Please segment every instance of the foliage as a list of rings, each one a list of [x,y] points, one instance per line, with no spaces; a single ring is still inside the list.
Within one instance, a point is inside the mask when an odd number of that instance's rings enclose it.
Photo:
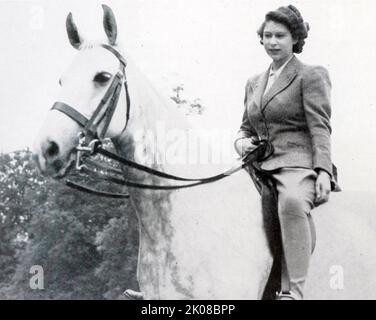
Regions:
[[[30,157],[30,153],[27,151],[18,151],[11,154],[0,154],[0,271],[1,269],[0,278],[1,282],[8,280],[11,275],[14,271],[16,266],[16,253],[24,247],[27,234],[27,226],[32,216],[32,209],[34,201],[38,198],[43,198],[41,193],[43,189],[43,179],[41,179],[34,169]],[[29,190],[39,190],[34,193],[35,197],[28,197]]]
[[[127,217],[123,216],[118,218],[112,218],[106,226],[103,231],[98,233],[96,241],[97,247],[103,258],[96,271],[96,276],[107,285],[103,296],[107,299],[115,299],[123,293],[125,288],[137,288],[138,286],[136,279],[137,253],[137,248],[138,230],[131,227],[137,225],[136,216]],[[123,235],[132,230],[132,234],[127,237]],[[124,261],[129,261],[129,263],[124,263]],[[128,278],[123,276],[128,274]]]
[[[38,172],[27,149],[9,154],[0,154],[0,263],[0,298],[13,299],[94,299],[115,298],[130,286],[135,286],[135,271],[137,256],[137,233],[135,221],[129,222],[133,209],[126,201],[100,198],[70,189],[60,182],[42,177]],[[31,277],[30,268],[34,265],[43,266],[44,276],[44,290],[31,289],[29,283]],[[88,180],[86,177],[73,176],[72,178],[80,179],[96,188],[112,188],[106,184]]]
[[[205,109],[201,103],[201,99],[197,98],[192,101],[188,101],[184,99],[182,99],[182,92],[184,91],[184,87],[182,84],[172,89],[174,93],[174,96],[169,97],[177,104],[177,107],[183,109],[186,115],[202,115]]]

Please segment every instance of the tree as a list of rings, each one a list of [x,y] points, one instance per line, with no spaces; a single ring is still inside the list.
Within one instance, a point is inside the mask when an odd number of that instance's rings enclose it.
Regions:
[[[184,89],[183,85],[180,85],[172,89],[175,94],[175,96],[170,97],[176,104],[181,105],[185,104],[187,102],[186,100],[182,100],[180,94]]]
[[[170,97],[177,105],[178,108],[181,108],[185,110],[185,114],[188,115],[202,115],[205,109],[201,103],[201,99],[197,98],[192,101],[188,101],[184,99],[182,99],[181,95],[184,90],[184,86],[182,84],[172,89],[175,94],[175,95]]]
[[[0,267],[12,266],[7,273],[7,277],[0,279],[0,297],[18,299],[99,299],[116,297],[112,286],[117,282],[127,284],[135,281],[135,275],[126,272],[135,269],[137,257],[136,224],[129,224],[128,219],[133,209],[125,200],[105,199],[76,191],[67,187],[63,183],[42,177],[38,173],[28,151],[19,153],[3,155],[0,158],[1,171],[0,180],[1,187],[0,198],[2,221],[1,225],[5,231],[1,231],[0,236],[4,237],[1,242]],[[31,277],[30,268],[36,265],[42,267],[44,272],[44,290],[31,289],[29,282]],[[76,173],[71,177],[99,189],[114,189],[107,183],[99,182]],[[118,232],[111,242],[114,231]],[[125,287],[117,291],[125,291]],[[124,274],[118,271],[124,269]],[[115,226],[114,221],[120,222]]]
[[[0,154],[0,270],[3,270],[0,274],[0,282],[7,281],[14,271],[16,266],[16,252],[24,247],[27,236],[27,225],[32,216],[32,209],[35,201],[43,201],[40,197],[42,193],[36,193],[32,199],[28,195],[29,190],[43,190],[45,182],[43,178],[34,169],[31,154],[28,150],[22,150],[7,154]]]
[[[124,216],[111,219],[102,232],[97,233],[96,245],[99,251],[103,255],[103,259],[96,270],[96,274],[105,284],[106,289],[104,295],[105,299],[117,299],[127,288],[135,289],[139,287],[136,278],[136,273],[138,253],[138,229],[135,228],[137,221],[135,216]]]

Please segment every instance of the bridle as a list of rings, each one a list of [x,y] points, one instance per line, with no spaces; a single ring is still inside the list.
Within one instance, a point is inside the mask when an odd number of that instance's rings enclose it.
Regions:
[[[129,121],[130,109],[130,100],[128,87],[126,78],[125,69],[127,64],[125,59],[117,50],[110,46],[102,43],[101,47],[105,48],[116,56],[120,63],[119,71],[117,73],[114,77],[110,85],[90,119],[88,119],[74,108],[62,102],[56,102],[50,110],[57,110],[63,113],[79,124],[83,129],[80,138],[85,137],[94,137],[103,140],[113,116],[115,110],[118,102],[122,87],[122,80],[124,85],[127,103],[127,108],[126,121],[124,131]],[[102,124],[101,131],[98,127]]]
[[[119,185],[138,188],[156,190],[173,190],[192,187],[220,180],[244,168],[251,163],[255,161],[260,161],[260,153],[268,156],[263,156],[262,161],[269,157],[273,152],[272,145],[266,140],[260,140],[258,146],[250,152],[236,161],[232,167],[224,172],[210,177],[193,179],[181,177],[162,172],[129,160],[103,148],[102,143],[104,139],[116,108],[120,95],[123,82],[127,104],[126,121],[123,132],[126,130],[130,116],[131,104],[125,70],[127,65],[125,58],[113,47],[109,45],[103,44],[101,46],[114,54],[120,63],[120,67],[118,71],[90,119],[89,119],[74,108],[62,102],[56,102],[50,110],[56,110],[61,112],[73,120],[83,129],[78,135],[78,144],[75,149],[76,153],[76,169],[98,179],[114,183]],[[97,154],[100,154],[121,164],[159,178],[183,182],[187,184],[169,185],[156,185],[144,184],[134,181],[124,179],[122,170],[95,161],[89,158]],[[97,190],[70,180],[65,180],[66,186],[88,193],[111,198],[128,198],[129,194],[105,192]]]

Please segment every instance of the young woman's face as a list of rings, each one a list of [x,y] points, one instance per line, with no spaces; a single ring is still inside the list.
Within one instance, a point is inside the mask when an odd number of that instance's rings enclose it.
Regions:
[[[293,46],[298,40],[294,40],[288,28],[283,24],[276,22],[272,21],[268,21],[265,25],[263,33],[263,44],[266,51],[268,55],[272,58],[275,63],[282,64],[293,54]]]

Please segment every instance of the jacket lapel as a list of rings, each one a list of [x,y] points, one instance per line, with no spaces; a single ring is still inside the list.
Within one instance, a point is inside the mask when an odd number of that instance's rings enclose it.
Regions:
[[[285,67],[277,79],[267,93],[262,97],[264,90],[262,91],[261,100],[261,110],[263,111],[267,106],[272,99],[282,91],[289,86],[296,76],[298,72],[298,61],[296,57],[293,57]]]
[[[261,109],[261,107],[263,95],[264,92],[267,84],[267,81],[269,76],[270,66],[267,71],[263,74],[261,74],[257,81],[254,85],[253,87],[254,95],[254,100],[257,106]]]

